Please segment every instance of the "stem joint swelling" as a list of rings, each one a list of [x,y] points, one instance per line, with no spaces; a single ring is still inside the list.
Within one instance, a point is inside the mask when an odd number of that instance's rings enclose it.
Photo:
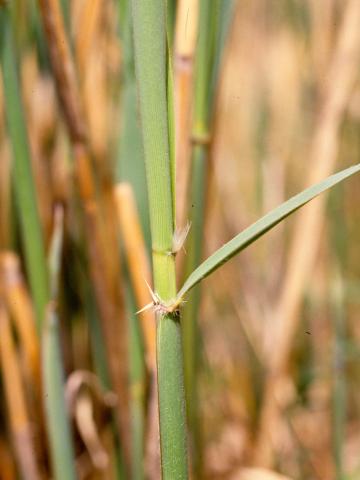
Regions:
[[[139,314],[149,309],[153,309],[155,313],[159,314],[161,316],[165,316],[169,314],[173,315],[173,319],[180,318],[180,307],[184,302],[182,297],[174,299],[167,301],[162,300],[160,296],[155,292],[151,288],[145,279],[145,281],[153,301],[146,305],[136,313]]]
[[[171,256],[175,257],[180,250],[184,249],[184,245],[189,232],[191,227],[191,222],[188,221],[185,226],[186,227],[181,228],[181,227],[176,228],[172,238],[171,250],[160,250],[152,247],[152,253],[158,255],[163,255],[168,257]]]

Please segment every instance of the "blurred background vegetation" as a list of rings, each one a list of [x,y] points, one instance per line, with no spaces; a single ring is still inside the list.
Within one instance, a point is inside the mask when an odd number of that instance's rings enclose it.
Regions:
[[[154,320],[151,310],[135,315],[150,299],[145,280],[151,285],[149,221],[134,68],[130,5],[126,0],[10,0],[1,3],[0,166],[0,353],[1,389],[0,478],[160,479],[157,423]],[[310,204],[206,280],[183,305],[184,358],[192,479],[277,479],[336,480],[360,478],[359,316],[360,232],[360,192],[354,178]],[[179,174],[178,225],[191,221],[190,235],[178,259],[179,277],[256,219],[308,185],[359,161],[360,135],[360,0],[168,0],[168,33],[174,85],[176,156]]]

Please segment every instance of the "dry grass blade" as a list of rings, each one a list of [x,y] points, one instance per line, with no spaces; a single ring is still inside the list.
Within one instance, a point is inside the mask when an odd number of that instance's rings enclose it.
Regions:
[[[109,457],[104,447],[101,442],[100,436],[94,419],[94,407],[91,399],[89,395],[85,393],[80,393],[76,401],[74,416],[81,437],[86,446],[93,464],[96,469],[105,470],[109,463]]]
[[[22,478],[25,480],[38,480],[42,478],[35,449],[32,427],[29,418],[29,414],[20,367],[18,360],[18,356],[11,330],[10,320],[1,298],[0,299],[0,345],[1,369],[6,398],[7,407],[9,414],[9,424],[14,444],[15,453]]]
[[[113,408],[117,402],[116,395],[111,392],[104,392],[102,389],[98,379],[93,373],[87,371],[79,370],[74,372],[68,377],[65,389],[67,402],[70,411],[74,417],[80,435],[88,451],[92,462],[95,468],[103,471],[106,470],[109,464],[109,457],[102,443],[101,436],[95,418],[95,403],[102,407]]]
[[[24,366],[27,377],[28,384],[33,388],[38,406],[41,399],[41,378],[40,355],[40,344],[36,329],[35,319],[30,297],[23,280],[20,268],[19,258],[11,252],[5,252],[0,255],[0,268],[4,294],[9,311],[13,319],[20,338],[21,345],[24,352]]]

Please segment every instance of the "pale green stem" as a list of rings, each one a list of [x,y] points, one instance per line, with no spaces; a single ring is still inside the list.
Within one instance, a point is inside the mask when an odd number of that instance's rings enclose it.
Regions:
[[[132,0],[135,49],[135,60],[139,99],[148,188],[153,255],[154,284],[156,292],[163,301],[167,302],[176,297],[175,259],[172,253],[172,244],[174,221],[168,125],[166,51],[166,2],[158,0],[153,2],[141,0]],[[183,364],[180,319],[177,314],[162,312],[158,314],[157,341],[157,360],[162,474],[163,480],[180,480],[188,478],[185,403],[183,380]]]
[[[28,277],[36,311],[37,326],[40,331],[45,311],[45,307],[49,298],[47,270],[45,249],[37,203],[36,194],[27,135],[26,125],[21,98],[21,88],[17,70],[15,50],[10,13],[7,6],[2,6],[0,10],[0,46],[5,105],[7,125],[11,141],[13,156],[13,176],[16,201],[19,213],[22,243],[24,247],[26,270]]]

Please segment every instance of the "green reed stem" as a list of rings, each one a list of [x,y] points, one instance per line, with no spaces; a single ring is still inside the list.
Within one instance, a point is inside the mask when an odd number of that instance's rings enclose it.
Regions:
[[[141,0],[132,0],[136,73],[138,88],[149,199],[153,257],[154,284],[157,293],[164,302],[176,297],[175,259],[171,253],[174,224],[172,189],[168,126],[166,67],[166,9],[164,1],[148,2]],[[158,316],[157,337],[157,358],[162,476],[166,480],[188,479],[185,405],[183,379],[182,349],[180,321],[178,314],[161,312]]]
[[[130,286],[126,296],[130,338],[129,350],[130,370],[130,394],[132,438],[131,443],[131,451],[132,455],[131,464],[131,474],[133,480],[144,480],[145,476],[144,467],[144,450],[145,428],[145,408],[146,386],[146,373],[141,333],[138,320],[135,314],[136,308],[134,299]]]
[[[346,477],[344,469],[343,453],[345,441],[345,433],[347,414],[347,388],[346,367],[347,353],[346,349],[347,339],[347,318],[345,297],[346,297],[345,284],[343,279],[343,275],[347,268],[348,245],[349,234],[343,213],[344,209],[344,187],[331,192],[330,201],[329,203],[332,221],[330,223],[331,240],[330,244],[334,257],[335,269],[334,267],[332,285],[330,286],[331,310],[331,316],[333,328],[333,342],[332,355],[333,363],[332,406],[332,444],[335,467],[335,476],[336,480],[344,480]]]
[[[16,60],[16,53],[12,29],[12,21],[9,8],[3,5],[0,9],[0,50],[4,92],[7,125],[11,141],[13,156],[13,176],[16,201],[20,219],[21,233],[21,238],[25,253],[26,268],[36,312],[37,326],[40,332],[46,305],[49,297],[46,258],[45,250],[36,196],[36,192],[31,164],[31,160],[28,142],[26,125],[21,98],[21,89]]]
[[[214,100],[216,89],[218,72],[228,24],[228,12],[233,2],[229,0],[226,4],[218,0],[211,2],[207,0],[200,0],[199,31],[196,53],[194,110],[193,115],[193,135],[195,139],[205,140],[209,135]],[[197,379],[201,355],[200,346],[202,341],[199,337],[198,318],[200,299],[200,286],[196,286],[194,291],[190,292],[183,310],[183,324],[184,364],[187,405],[187,412],[192,439],[193,468],[197,479],[202,477],[202,459],[201,436],[199,417]],[[192,226],[187,244],[187,252],[185,274],[190,274],[202,260],[203,232],[204,228],[206,187],[209,156],[207,142],[201,141],[194,145],[192,153],[192,186],[190,219]]]
[[[53,473],[55,480],[76,480],[75,457],[70,426],[64,393],[64,374],[63,361],[60,343],[59,321],[56,302],[58,298],[62,251],[63,235],[63,212],[58,210],[55,214],[55,226],[49,254],[49,266],[51,285],[51,293],[52,301],[48,308],[44,324],[42,339],[43,378],[47,427],[50,446]]]
[[[54,480],[76,480],[75,463],[75,456],[72,441],[68,415],[66,409],[64,394],[64,376],[62,355],[59,342],[59,334],[58,317],[55,309],[50,309],[45,322],[45,329],[43,335],[43,380],[45,388],[44,391],[47,420],[47,425],[53,469]]]

